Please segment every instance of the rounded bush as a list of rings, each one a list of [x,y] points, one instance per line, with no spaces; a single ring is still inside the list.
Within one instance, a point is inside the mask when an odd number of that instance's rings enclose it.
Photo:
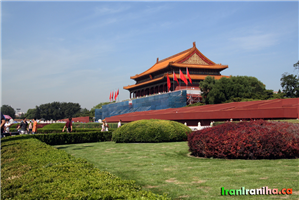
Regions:
[[[299,124],[295,124],[284,122],[269,122],[260,120],[257,121],[234,123],[227,122],[227,123],[211,128],[204,129],[199,131],[195,131],[188,135],[188,140],[189,150],[193,156],[204,157],[246,159],[269,159],[292,158],[299,158]]]
[[[187,140],[187,134],[191,133],[191,129],[188,127],[178,122],[166,120],[151,119],[149,120],[140,120],[128,123],[122,126],[114,131],[112,136],[112,140],[118,143],[143,142],[165,142],[182,141]]]

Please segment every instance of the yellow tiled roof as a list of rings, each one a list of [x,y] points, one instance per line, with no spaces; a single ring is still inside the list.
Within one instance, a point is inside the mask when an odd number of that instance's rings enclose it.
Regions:
[[[228,68],[228,65],[222,65],[218,64],[212,65],[200,65],[192,64],[176,63],[171,63],[171,66],[180,67],[196,68],[209,69],[223,69]]]
[[[154,79],[137,84],[125,86],[124,85],[123,89],[127,89],[127,90],[144,85],[148,84],[149,83],[153,83],[157,81],[159,81],[167,77],[167,74],[164,74],[164,76]],[[214,77],[217,81],[218,80],[223,77],[229,78],[229,76],[219,75],[190,75],[191,79],[194,80],[203,80],[208,76]],[[169,78],[173,78],[173,74],[168,74]],[[176,74],[176,76],[178,80],[180,79],[179,74]],[[185,76],[187,79],[189,78],[185,75]]]
[[[124,85],[123,89],[128,89],[126,90],[133,88],[144,85],[150,83],[158,81],[163,79],[165,77],[163,76],[161,77],[147,81],[137,84],[125,86]]]
[[[129,78],[134,79],[141,77],[145,75],[148,75],[152,73],[165,68],[170,65],[180,67],[200,68],[213,69],[224,69],[228,67],[227,65],[216,64],[212,61],[210,60],[206,57],[196,48],[195,43],[193,43],[193,47],[174,55],[159,61],[150,68],[144,72],[140,74],[136,74],[136,75]],[[180,63],[183,62],[188,58],[188,56],[192,55],[194,52],[202,59],[207,63],[207,65],[189,64]]]
[[[164,68],[168,66],[170,62],[174,62],[182,58],[183,58],[194,50],[195,49],[191,48],[184,51],[172,56],[157,62],[157,63],[152,66],[151,68],[144,72],[140,74],[135,75],[130,77],[131,79],[135,79],[144,75],[146,75],[159,70]]]
[[[220,78],[224,77],[228,78],[231,76],[217,75],[192,75],[190,74],[191,79],[194,80],[203,80],[208,76],[214,77],[216,80],[222,79]],[[179,80],[180,77],[179,74],[176,74],[177,79]],[[173,78],[173,74],[169,74],[169,78]],[[188,79],[187,75],[184,76]],[[166,75],[165,76],[166,78]]]

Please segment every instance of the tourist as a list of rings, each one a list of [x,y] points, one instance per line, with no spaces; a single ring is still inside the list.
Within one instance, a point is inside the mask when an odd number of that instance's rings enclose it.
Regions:
[[[66,122],[66,124],[63,129],[62,132],[64,132],[64,131],[67,126],[67,131],[68,133],[72,132],[72,117],[71,119],[70,117],[68,122]]]
[[[107,122],[105,120],[105,131],[108,131],[109,126]]]
[[[37,130],[37,122],[35,117],[33,120],[33,123],[32,134],[36,134]]]
[[[32,121],[30,119],[28,126],[28,134],[31,134],[32,130]]]
[[[13,123],[9,123],[11,122],[7,119],[6,118],[5,128],[5,132],[8,133],[9,133],[10,129],[10,127],[12,124]]]
[[[102,129],[101,131],[103,131],[101,132],[108,131],[109,126],[105,119],[103,120]]]
[[[1,128],[1,139],[3,136],[2,135],[4,132],[5,118],[3,114],[1,113],[3,112],[0,112],[1,118],[1,126],[0,124]]]
[[[27,128],[28,124],[26,120],[26,117],[24,117],[23,120],[17,128],[18,130],[20,127],[21,131],[21,134],[27,134]]]
[[[118,128],[121,127],[121,120],[119,120],[118,124]]]
[[[102,127],[101,132],[104,132],[105,130],[105,121],[103,119],[102,123]]]

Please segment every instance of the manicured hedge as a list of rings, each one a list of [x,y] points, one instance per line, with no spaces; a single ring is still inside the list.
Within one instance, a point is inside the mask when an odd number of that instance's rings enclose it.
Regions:
[[[152,120],[140,120],[128,123],[115,130],[112,135],[112,140],[116,142],[127,142],[125,143],[134,142],[167,142],[182,141],[187,140],[187,135],[191,132],[190,128],[178,122],[166,120],[150,119]]]
[[[109,132],[96,132],[66,133],[59,133],[43,134],[25,135],[21,135],[18,137],[29,138],[35,138],[50,145],[68,144],[81,143],[100,142],[107,141],[111,141],[112,135],[112,131],[107,131]],[[9,137],[4,137],[7,138],[13,138],[17,136],[7,136]]]
[[[44,130],[49,129],[58,129],[62,130],[66,123],[51,123],[53,124],[48,124],[42,128],[40,128]]]
[[[37,133],[57,133],[62,132],[62,129],[64,128],[59,129],[61,128],[50,128],[46,129],[42,128],[43,129],[37,129]],[[88,132],[95,131],[99,132],[102,130],[99,128],[74,128],[73,127],[72,132]],[[66,133],[66,130],[65,131]]]
[[[80,128],[84,129],[86,128],[97,129],[101,129],[102,125],[102,123],[91,122],[89,123],[81,123],[75,122],[77,123],[72,123],[73,127],[73,129],[77,129]],[[62,130],[65,125],[65,123],[51,123],[53,124],[48,124],[41,129],[60,129]],[[109,127],[110,128],[112,128],[116,129],[118,125],[117,123],[108,123]]]
[[[166,195],[162,196],[146,191],[141,190],[141,187],[135,184],[135,181],[129,180],[122,180],[108,172],[102,172],[84,159],[77,159],[63,151],[54,148],[34,138],[27,138],[23,136],[2,138],[1,151],[1,199],[14,199],[18,200],[41,199],[51,199],[55,200],[66,199],[150,199],[168,199]]]
[[[269,159],[292,158],[299,158],[299,124],[295,124],[283,122],[269,122],[260,120],[258,121],[231,123],[230,122],[211,128],[193,132],[188,135],[188,140],[189,150],[192,155],[202,157],[227,158],[250,159]]]

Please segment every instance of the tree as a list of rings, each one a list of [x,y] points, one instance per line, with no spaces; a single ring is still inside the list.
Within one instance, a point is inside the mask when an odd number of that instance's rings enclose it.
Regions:
[[[74,117],[79,117],[90,116],[90,111],[88,109],[84,108],[83,109],[79,109],[81,110],[75,114]]]
[[[81,106],[77,103],[73,103],[69,102],[70,103],[62,102],[64,103],[57,102],[53,102],[51,103],[43,104],[36,108],[36,116],[40,116],[37,118],[45,118],[43,119],[48,120],[52,119],[55,120],[69,118],[69,117],[73,117],[81,110]]]
[[[252,99],[250,98],[259,99],[268,99],[273,97],[273,90],[265,90],[265,85],[255,77],[241,76],[232,76],[229,78],[223,77],[218,80],[212,79],[212,77],[206,77],[206,79],[200,83],[200,89],[202,90],[202,94],[203,102],[207,104],[215,104],[227,102],[237,101],[241,101],[244,99]]]
[[[214,77],[208,76],[207,76],[203,82],[202,80],[199,84],[199,87],[201,91],[201,94],[203,103],[204,103],[208,104],[207,97],[208,94],[212,89],[216,81]]]
[[[1,111],[3,115],[8,115],[12,118],[14,118],[12,119],[16,118],[15,113],[15,111],[11,106],[7,105],[2,105],[1,107]]]
[[[95,116],[95,109],[102,109],[102,106],[105,105],[113,103],[115,103],[115,101],[111,102],[103,102],[98,104],[92,108],[91,107],[90,113],[91,114],[88,116],[93,117]]]
[[[299,97],[299,77],[296,75],[285,73],[283,75],[282,73],[282,78],[280,79],[281,83],[281,87],[283,88],[283,92],[284,92],[286,97],[292,97],[290,98]]]
[[[212,88],[208,94],[206,99],[209,104],[216,104],[221,103],[226,101],[230,98],[231,94],[232,84],[232,80],[224,77],[217,81],[216,81]]]
[[[299,60],[298,62],[294,64],[295,69],[298,69],[299,71]]]
[[[25,115],[26,118],[28,119],[32,119],[36,117],[36,109],[35,108],[33,109],[28,109]]]

